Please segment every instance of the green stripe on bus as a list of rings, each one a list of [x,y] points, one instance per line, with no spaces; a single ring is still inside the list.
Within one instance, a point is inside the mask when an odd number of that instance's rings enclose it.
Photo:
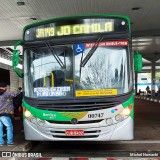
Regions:
[[[88,112],[63,112],[51,111],[38,109],[33,107],[29,105],[24,101],[23,102],[23,107],[24,107],[29,111],[30,111],[32,115],[40,119],[47,120],[62,121],[69,121],[73,118],[75,118],[79,120],[83,118]]]

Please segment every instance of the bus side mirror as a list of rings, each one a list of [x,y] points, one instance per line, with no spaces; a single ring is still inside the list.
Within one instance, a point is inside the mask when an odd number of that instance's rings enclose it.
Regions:
[[[139,72],[142,71],[142,55],[136,51],[134,51],[134,70],[135,72]]]
[[[22,44],[22,41],[18,41],[15,45],[12,58],[12,65],[14,70],[19,77],[23,78],[23,74],[17,69],[17,65],[19,64],[19,59],[20,51],[15,49],[17,48],[17,46]]]

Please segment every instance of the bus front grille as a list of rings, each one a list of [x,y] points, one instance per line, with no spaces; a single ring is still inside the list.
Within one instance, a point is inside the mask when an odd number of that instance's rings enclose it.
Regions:
[[[120,102],[87,102],[83,103],[81,102],[73,103],[69,102],[71,103],[67,103],[63,104],[65,103],[48,104],[39,104],[35,106],[40,109],[53,111],[66,112],[76,112],[89,111],[98,110],[114,107],[120,104]]]
[[[49,120],[45,120],[48,122],[52,124],[72,124],[71,121],[57,121]],[[99,120],[85,121],[78,121],[77,124],[83,124],[94,123],[98,123],[102,121],[104,119],[101,119]]]

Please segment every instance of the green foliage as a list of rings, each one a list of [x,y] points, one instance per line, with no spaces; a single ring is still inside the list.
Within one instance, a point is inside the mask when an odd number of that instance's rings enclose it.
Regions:
[[[155,79],[158,81],[160,77],[160,72],[156,72],[155,75]],[[151,73],[147,73],[147,76],[151,78]]]
[[[155,79],[158,80],[159,80],[160,76],[160,72],[156,72]]]

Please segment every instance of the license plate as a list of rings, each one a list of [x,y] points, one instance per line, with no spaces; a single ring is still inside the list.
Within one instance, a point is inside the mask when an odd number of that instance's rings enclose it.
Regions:
[[[84,130],[66,130],[66,132],[65,132],[67,136],[83,136],[84,134]]]

